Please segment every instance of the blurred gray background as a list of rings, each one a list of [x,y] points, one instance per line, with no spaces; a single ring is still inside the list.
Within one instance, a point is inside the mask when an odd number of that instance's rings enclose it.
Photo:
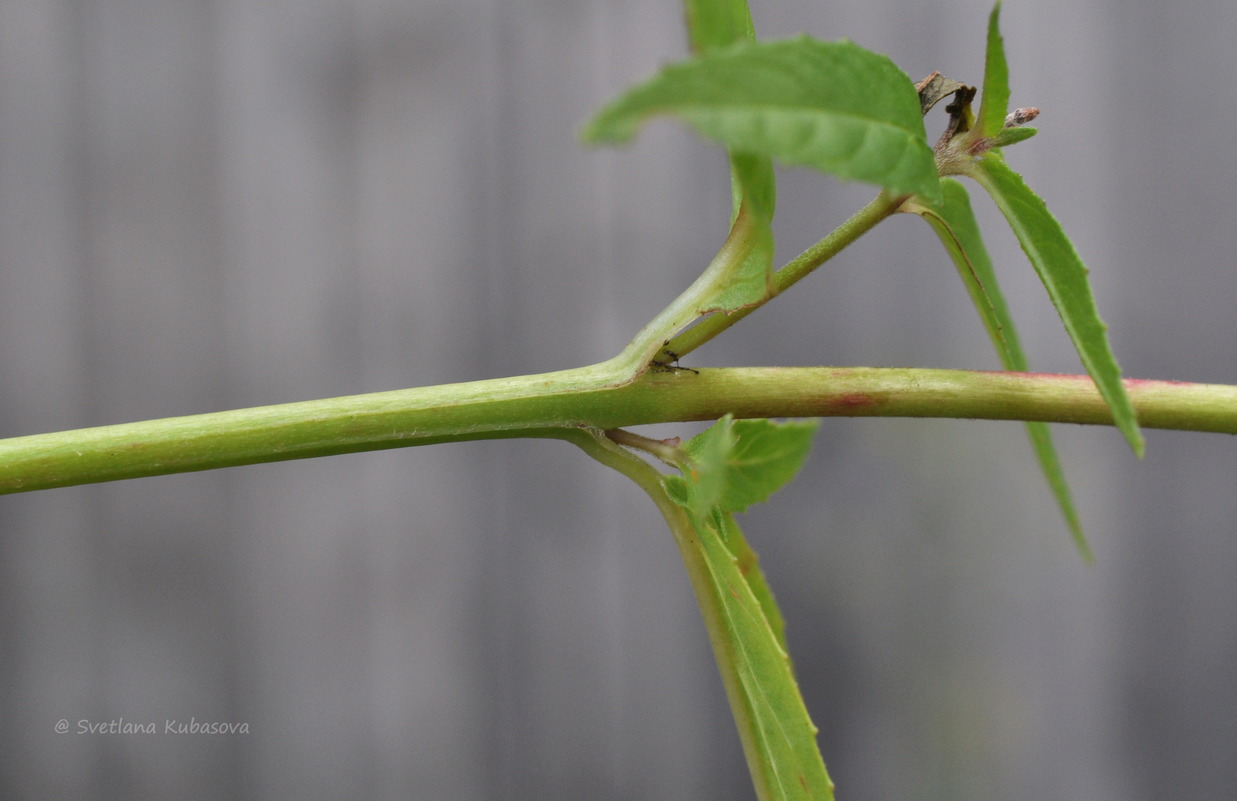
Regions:
[[[0,13],[0,434],[5,436],[562,368],[606,359],[699,272],[724,237],[729,203],[725,157],[670,123],[655,123],[627,150],[589,153],[575,139],[579,125],[617,90],[685,52],[678,3],[437,0],[4,0]],[[562,443],[521,442],[433,446],[0,498],[0,796],[35,799],[750,799],[753,795],[688,584],[665,526],[639,491]],[[804,692],[841,799],[1212,799],[1237,797],[1237,443],[1225,436],[1152,431],[1141,463],[1113,430],[1057,427],[1058,442],[1098,557],[1092,568],[1077,557],[1016,423],[827,419],[802,477],[743,521],[783,602]],[[1117,354],[1129,376],[1237,383],[1233,39],[1237,8],[1230,0],[1009,0],[1003,15],[1015,105],[1042,106],[1039,136],[1009,156],[1065,223],[1088,263]],[[986,338],[947,259],[921,220],[893,219],[785,297],[689,358],[689,365],[814,364],[995,368]],[[980,80],[987,0],[754,2],[760,34],[847,37],[892,57],[910,74]],[[979,196],[975,200],[1034,367],[1076,373],[1080,365],[1018,248]],[[789,170],[780,174],[779,264],[869,200],[872,188]],[[246,735],[163,735],[165,720],[247,723]],[[157,735],[79,734],[79,722],[157,723]]]

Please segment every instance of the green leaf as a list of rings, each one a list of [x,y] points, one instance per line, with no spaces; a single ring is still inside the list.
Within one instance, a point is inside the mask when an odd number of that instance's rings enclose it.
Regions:
[[[700,514],[681,504],[680,494],[687,483],[681,477],[665,476],[597,431],[562,429],[558,435],[581,446],[592,457],[630,477],[650,495],[669,524],[679,548],[701,610],[758,797],[763,801],[834,801],[833,787],[816,743],[817,730],[807,712],[785,648],[782,619],[755,560],[731,514],[714,507]],[[761,426],[746,432],[730,422],[694,446],[704,462],[716,464],[749,433],[762,440]],[[785,444],[771,444],[772,451],[787,451]]]
[[[1037,129],[1026,127],[1012,127],[1003,129],[993,136],[991,141],[992,147],[996,148],[1007,147],[1030,138],[1037,133]]]
[[[668,486],[675,486],[671,496],[697,514],[705,518],[715,509],[725,512],[743,512],[752,504],[762,502],[792,479],[802,466],[811,447],[811,440],[817,426],[816,421],[797,421],[777,423],[767,420],[736,420],[729,414],[682,446],[689,459],[684,478],[668,477]]]
[[[1008,68],[1004,51],[1003,40],[998,27],[1001,3],[997,1],[989,17],[984,78],[977,124],[980,134],[985,137],[993,137],[1003,129],[1010,95]]]
[[[736,567],[747,582],[759,604],[778,643],[785,653],[789,653],[785,635],[786,624],[763,571],[760,567],[758,554],[750,546],[732,514],[718,513],[713,517],[722,532],[724,541],[734,557]]]
[[[755,204],[749,201],[742,204],[732,227],[731,233],[717,258],[725,264],[728,273],[720,282],[719,290],[708,297],[696,310],[698,314],[713,312],[731,313],[737,310],[764,302],[776,292],[773,277],[774,238],[770,220],[753,211]]]
[[[1072,493],[1056,450],[1048,423],[1032,421],[1025,424],[1028,436],[1040,464],[1041,470],[1064,518],[1076,548],[1083,560],[1089,564],[1095,560],[1073,500]]]
[[[934,207],[916,209],[931,225],[953,260],[1005,369],[1012,371],[1027,371],[1028,365],[986,247],[983,242],[965,187],[954,179],[943,179],[942,184],[942,202]],[[1093,558],[1047,424],[1040,422],[1027,422],[1027,431],[1042,471],[1081,555],[1089,563]]]
[[[773,277],[775,246],[772,226],[776,189],[772,163],[768,157],[732,152],[730,156],[732,170],[733,214],[731,231],[717,258],[725,266],[726,274],[718,283],[718,290],[695,310],[699,314],[714,312],[728,313],[764,302],[776,292]]]
[[[709,607],[719,609],[720,631],[714,631],[714,643],[724,675],[733,670],[728,688],[753,780],[762,799],[833,799],[833,789],[815,740],[816,731],[803,704],[786,649],[785,623],[757,559],[732,514],[764,500],[796,475],[806,458],[816,426],[815,421],[776,423],[766,420],[737,420],[729,414],[682,446],[686,456],[682,476],[664,476],[661,483],[671,500],[685,507],[696,534],[694,543],[703,558],[712,597]]]
[[[765,221],[772,221],[776,203],[776,188],[774,171],[771,159],[766,156],[732,151],[730,155],[732,175],[732,190],[734,194],[734,217],[745,200],[750,210]]]
[[[723,498],[728,492],[729,476],[727,466],[727,461],[737,442],[733,416],[727,415],[716,422],[713,426],[689,440],[682,448],[689,460],[683,468],[684,477],[668,476],[665,481],[669,493],[675,501],[703,519],[708,519],[715,509],[721,508]]]
[[[931,224],[954,263],[1006,370],[1027,370],[1025,360],[1003,295],[1000,291],[989,255],[983,243],[965,188],[956,180],[946,178],[941,181],[942,203],[915,210]]]
[[[737,41],[754,39],[754,29],[747,0],[685,0],[684,5],[691,48],[695,52],[702,52],[731,44]]]
[[[682,476],[666,476],[662,483],[672,500],[688,509],[697,525],[712,528],[722,537],[749,583],[781,645],[785,648],[783,619],[758,563],[758,557],[746,542],[730,513],[743,511],[753,504],[762,502],[796,475],[806,459],[817,424],[813,421],[774,422],[767,420],[735,420],[729,414],[682,446],[687,457]]]
[[[732,540],[739,531],[730,513],[720,513],[716,522],[697,528],[696,543],[701,553],[720,627],[713,642],[723,674],[734,671],[727,687],[752,777],[761,801],[833,801],[833,785],[822,760],[816,740],[817,729],[808,715],[783,644],[771,625],[763,604],[754,592],[750,574],[745,575],[719,529],[724,527]]]
[[[1121,374],[1109,343],[1106,326],[1099,317],[1088,278],[1088,271],[1059,223],[1048,210],[1045,204],[1005,162],[998,152],[988,152],[968,171],[990,195],[1010,225],[1048,292],[1083,363],[1112,412],[1115,424],[1122,432],[1136,454],[1141,457],[1145,447],[1134,410],[1121,378]]]
[[[731,151],[733,200],[732,228],[727,243],[735,242],[746,252],[721,289],[700,312],[717,311],[728,314],[736,310],[764,302],[776,292],[773,279],[775,247],[772,223],[776,199],[776,182],[772,163],[769,157]]]
[[[666,67],[649,81],[634,88],[601,111],[583,131],[589,142],[620,142],[630,140],[644,121],[654,116],[673,115],[691,124],[701,135],[718,141],[735,151],[768,156],[793,165],[809,166],[843,178],[879,184],[895,194],[919,194],[934,200],[939,194],[936,166],[926,139],[917,91],[907,76],[887,58],[846,42],[823,42],[803,36],[780,41],[742,42]]]

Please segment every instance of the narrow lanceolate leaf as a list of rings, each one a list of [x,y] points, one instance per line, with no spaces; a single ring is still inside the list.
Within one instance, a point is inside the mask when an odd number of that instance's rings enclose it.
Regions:
[[[1026,366],[1007,305],[999,288],[989,255],[983,243],[965,188],[955,180],[947,178],[941,180],[942,203],[917,210],[931,225],[954,262],[960,276],[1005,368],[1009,370],[1025,370]]]
[[[985,70],[977,126],[984,137],[994,137],[1005,125],[1006,111],[1010,96],[1008,68],[1004,51],[1003,40],[998,27],[1000,8],[999,0],[990,14],[987,39]]]
[[[976,162],[970,173],[987,190],[1010,225],[1048,292],[1083,363],[1112,412],[1115,424],[1122,432],[1137,455],[1142,456],[1144,444],[1133,407],[1121,379],[1121,374],[1109,343],[1106,326],[1099,316],[1089,282],[1088,271],[1059,223],[1048,210],[1045,204],[1005,162],[999,153],[991,152]]]
[[[713,516],[723,536],[723,540],[734,557],[736,567],[747,582],[762,610],[778,644],[784,652],[789,653],[785,632],[786,624],[774,597],[765,575],[759,564],[758,554],[748,543],[733,514],[719,513]]]
[[[761,801],[834,801],[833,784],[825,768],[816,740],[817,730],[806,710],[787,654],[774,631],[748,576],[741,572],[738,560],[723,540],[719,527],[728,528],[732,539],[738,530],[730,513],[720,513],[716,522],[704,526],[697,524],[697,539],[715,602],[720,608],[721,635],[714,644],[724,671],[732,670],[736,679],[728,687],[747,762]]]
[[[942,181],[942,203],[918,212],[930,223],[953,260],[990,337],[1004,368],[1011,371],[1027,371],[1028,364],[1019,342],[1012,319],[975,219],[965,187],[950,178]],[[1027,422],[1027,431],[1043,473],[1069,528],[1079,553],[1089,562],[1092,556],[1047,424],[1039,422]]]
[[[1094,557],[1073,500],[1071,489],[1067,481],[1056,450],[1048,424],[1040,422],[1026,422],[1026,429],[1045,478],[1069,529],[1076,548],[1085,562],[1093,563]]]
[[[781,634],[781,617],[732,514],[715,507],[708,510],[676,504],[684,481],[694,482],[694,471],[685,468],[685,477],[662,476],[641,460],[599,434],[577,429],[564,430],[564,437],[579,444],[589,455],[629,476],[651,496],[670,525],[681,552],[706,625],[758,798],[762,801],[834,801],[833,787],[816,744],[817,730],[806,711]],[[732,430],[698,447],[707,463],[726,458],[726,451],[742,438]],[[745,549],[736,556],[735,543],[742,543]]]
[[[666,476],[662,482],[667,495],[686,509],[705,568],[714,606],[720,610],[721,631],[714,641],[723,672],[737,679],[727,683],[749,766],[760,798],[782,801],[833,800],[833,788],[816,744],[816,729],[805,709],[785,647],[784,622],[755,556],[732,513],[762,501],[792,478],[806,457],[816,424],[800,422],[776,424],[766,420],[734,420],[729,414],[712,427],[684,445],[683,476]]]
[[[846,42],[823,42],[803,36],[787,40],[738,43],[667,67],[649,81],[632,89],[599,113],[583,132],[586,141],[628,141],[647,118],[668,115],[685,120],[703,136],[721,142],[733,151],[769,156],[788,164],[812,167],[844,178],[877,184],[896,194],[917,194],[933,199],[939,197],[936,168],[923,126],[918,95],[910,79],[887,58]]]

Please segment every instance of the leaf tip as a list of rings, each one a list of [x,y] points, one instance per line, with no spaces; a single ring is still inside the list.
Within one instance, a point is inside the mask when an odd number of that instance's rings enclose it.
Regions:
[[[1094,566],[1095,562],[1094,554],[1085,538],[1080,535],[1074,540],[1080,557],[1084,564],[1089,567]]]
[[[578,133],[578,138],[586,146],[598,146],[608,144],[621,144],[629,141],[633,138],[636,128],[635,124],[625,124],[609,119],[611,115],[611,108],[604,109],[581,127]]]

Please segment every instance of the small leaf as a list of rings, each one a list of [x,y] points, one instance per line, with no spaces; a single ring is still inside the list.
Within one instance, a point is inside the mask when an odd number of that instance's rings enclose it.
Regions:
[[[998,27],[1001,3],[997,1],[990,15],[988,28],[984,79],[977,125],[980,135],[984,137],[994,137],[1005,125],[1005,118],[1010,96],[1008,68],[1004,51],[1003,40]]]
[[[764,419],[751,419],[734,421],[734,430],[737,440],[726,462],[728,477],[727,491],[720,506],[726,511],[743,512],[751,505],[764,502],[775,492],[793,479],[806,461],[817,426],[817,420],[777,422]]]
[[[727,415],[719,420],[712,426],[694,437],[682,446],[688,457],[688,463],[683,469],[684,477],[667,477],[667,486],[673,488],[671,495],[674,500],[706,520],[716,508],[720,508],[728,489],[729,477],[727,467],[727,461],[737,441],[733,416]]]
[[[976,222],[965,186],[952,179],[943,179],[942,184],[942,204],[917,211],[930,223],[953,260],[992,341],[1004,368],[1011,371],[1027,371],[1028,364],[1019,342],[1013,322]],[[1040,422],[1026,422],[1026,428],[1041,469],[1067,524],[1079,553],[1089,563],[1093,558],[1047,424]]]
[[[728,414],[711,427],[684,444],[683,448],[689,457],[690,467],[686,473],[690,486],[681,494],[690,500],[684,504],[702,516],[714,507],[725,512],[743,512],[752,504],[762,502],[792,479],[802,466],[810,449],[812,437],[817,426],[815,421],[796,421],[777,423],[767,420],[735,420]]]
[[[1002,130],[992,137],[991,143],[994,148],[1006,147],[1028,139],[1037,133],[1037,128],[1015,127],[1009,127]]]
[[[924,132],[918,96],[908,77],[887,58],[846,42],[822,42],[802,36],[788,40],[740,43],[667,67],[649,81],[634,88],[600,112],[584,130],[584,139],[593,142],[629,140],[644,121],[658,115],[675,115],[692,125],[701,135],[718,141],[735,151],[770,156],[788,164],[809,166],[841,177],[878,184],[897,194],[919,194],[931,199],[939,196],[935,163]]]
[[[817,424],[814,420],[777,423],[767,420],[736,420],[728,415],[682,446],[688,458],[682,469],[683,476],[664,476],[663,486],[672,500],[688,509],[697,525],[714,528],[726,543],[760,603],[780,643],[784,647],[784,622],[758,564],[757,556],[744,539],[731,514],[763,501],[793,478],[805,462]]]
[[[1010,225],[1048,292],[1084,365],[1113,414],[1114,421],[1138,456],[1143,455],[1144,443],[1133,407],[1121,378],[1121,374],[1108,340],[1106,326],[1099,317],[1088,277],[1088,271],[1059,223],[1048,210],[1045,204],[1005,162],[998,152],[990,152],[976,162],[969,172],[991,196]]]

